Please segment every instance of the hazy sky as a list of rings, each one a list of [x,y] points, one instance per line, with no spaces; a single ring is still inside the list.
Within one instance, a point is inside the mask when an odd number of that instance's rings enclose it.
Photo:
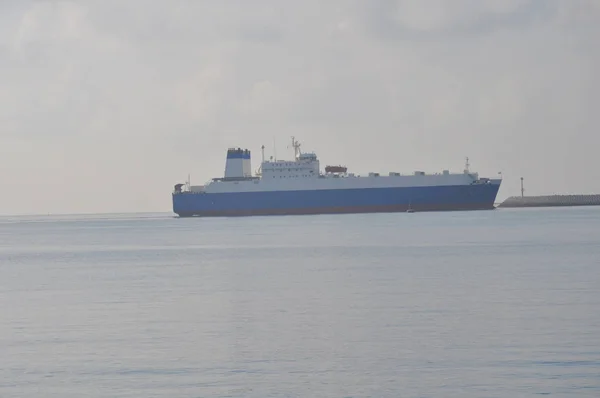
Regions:
[[[528,194],[565,193],[600,193],[600,77],[600,0],[304,0],[300,1],[264,0],[145,0],[51,1],[1,0],[0,11],[0,214],[150,211],[170,211],[172,186],[191,175],[193,185],[223,174],[226,148],[235,145],[253,150],[253,170],[260,164],[260,146],[265,143],[271,156],[275,137],[278,157],[292,157],[288,138],[294,135],[325,164],[344,164],[357,173],[462,170],[465,156],[470,156],[472,169],[493,177],[501,170],[505,178],[498,199],[519,193],[519,176],[524,176]]]

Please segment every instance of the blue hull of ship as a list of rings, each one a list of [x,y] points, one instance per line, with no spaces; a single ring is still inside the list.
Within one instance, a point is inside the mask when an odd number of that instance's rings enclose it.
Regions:
[[[485,210],[494,208],[494,204],[499,188],[499,184],[477,184],[473,185],[416,187],[352,189],[252,192],[224,193],[176,193],[172,195],[174,213],[182,217],[199,216],[203,217],[218,216],[290,215],[311,214],[400,212],[410,209],[417,211]]]

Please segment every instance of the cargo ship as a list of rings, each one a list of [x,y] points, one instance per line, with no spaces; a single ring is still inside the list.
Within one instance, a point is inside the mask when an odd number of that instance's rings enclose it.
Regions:
[[[455,174],[443,169],[441,173],[427,174],[421,170],[407,175],[391,171],[387,176],[372,172],[362,176],[349,173],[347,167],[339,165],[328,165],[321,172],[320,161],[314,152],[302,152],[299,143],[292,136],[293,160],[266,159],[262,145],[262,163],[253,175],[251,165],[251,151],[243,148],[228,148],[226,155],[225,173],[223,177],[215,178],[203,185],[192,185],[188,182],[176,184],[172,193],[173,212],[182,217],[249,216],[272,215],[293,215],[357,213],[405,212],[472,210],[494,210],[494,204],[501,182],[501,178],[480,178],[478,173],[469,171],[468,157],[464,171]]]

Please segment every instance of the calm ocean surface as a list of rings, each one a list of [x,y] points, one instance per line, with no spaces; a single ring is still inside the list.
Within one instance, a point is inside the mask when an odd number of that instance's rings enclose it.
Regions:
[[[196,219],[177,219],[168,214],[24,217],[0,217],[0,397],[367,397],[600,397],[600,208],[508,209],[474,212]]]

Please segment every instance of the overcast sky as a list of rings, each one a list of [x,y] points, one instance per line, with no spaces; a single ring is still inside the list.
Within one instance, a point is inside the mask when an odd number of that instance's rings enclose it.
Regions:
[[[291,157],[290,136],[294,135],[325,164],[344,164],[356,173],[461,170],[468,155],[472,169],[488,176],[505,175],[499,199],[518,193],[522,175],[528,194],[569,193],[600,193],[600,77],[600,0],[304,0],[300,1],[264,0],[145,0],[51,1],[1,0],[0,7],[0,214],[154,211],[170,211],[173,184],[184,181],[190,172],[193,185],[223,174],[227,146],[241,146],[253,150],[253,170],[260,164],[260,146],[264,143],[270,156],[275,138],[278,157]]]

